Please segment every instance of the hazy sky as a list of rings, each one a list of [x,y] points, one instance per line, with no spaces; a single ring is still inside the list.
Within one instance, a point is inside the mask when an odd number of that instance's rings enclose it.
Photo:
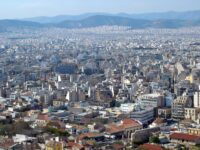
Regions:
[[[0,19],[11,18],[21,18],[37,16],[52,16],[64,14],[79,14],[91,12],[101,12],[118,13],[122,12],[129,13],[139,13],[152,12],[175,11],[196,10],[200,10],[200,0],[0,0]]]

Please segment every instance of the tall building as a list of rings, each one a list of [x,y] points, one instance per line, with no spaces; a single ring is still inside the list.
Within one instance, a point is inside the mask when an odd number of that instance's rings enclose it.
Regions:
[[[76,87],[71,89],[67,92],[66,97],[66,99],[72,102],[77,102],[86,100],[85,99],[85,94],[83,90],[80,88]]]
[[[178,97],[173,101],[172,106],[172,110],[171,108],[172,112],[172,118],[176,120],[181,120],[185,118],[185,108],[191,108],[192,106],[192,100],[187,96],[180,96]]]
[[[198,92],[197,90],[194,94],[194,107],[199,108],[200,108],[200,89]]]

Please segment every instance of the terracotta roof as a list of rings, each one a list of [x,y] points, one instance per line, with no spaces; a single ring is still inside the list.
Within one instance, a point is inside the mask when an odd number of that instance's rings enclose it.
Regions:
[[[164,150],[160,145],[154,144],[144,144],[139,147],[145,150]]]
[[[138,126],[142,125],[137,121],[132,119],[124,119],[123,121],[122,119],[122,124],[118,127],[122,128],[126,129],[124,128],[129,128]]]
[[[43,115],[45,114],[41,114],[37,116],[39,117],[36,119],[41,120],[43,120],[48,121],[49,119],[47,114]]]
[[[158,118],[153,122],[157,124],[161,124],[165,123],[164,119]]]
[[[112,146],[115,150],[119,150],[124,148],[125,147],[121,144],[113,144]]]
[[[109,124],[107,130],[105,131],[112,134],[113,133],[117,133],[122,131],[123,129],[118,126],[114,124]]]
[[[70,146],[71,148],[75,147],[79,149],[82,149],[84,147],[80,145],[80,144],[72,142],[68,142],[67,145],[68,149]]]
[[[131,119],[125,118],[127,119],[123,119],[123,123],[126,124],[136,124],[134,123],[138,124],[138,122],[132,119]]]
[[[85,142],[84,147],[85,145],[92,146],[95,144],[95,141],[91,140],[89,140]]]
[[[0,138],[0,148],[8,149],[15,144],[13,140],[12,139],[4,138]]]
[[[93,138],[91,137],[96,137],[100,134],[96,133],[90,132],[89,133],[85,133],[80,135],[78,139],[81,140],[85,138],[86,137]]]
[[[117,133],[122,131],[128,128],[130,128],[137,127],[141,125],[140,123],[132,119],[126,119],[122,120],[122,121],[119,125],[117,124],[109,124],[107,128],[106,132],[111,133]]]
[[[200,139],[200,137],[195,135],[191,135],[183,133],[172,133],[170,136],[171,139],[184,140],[191,141],[192,142],[196,142],[196,140]]]

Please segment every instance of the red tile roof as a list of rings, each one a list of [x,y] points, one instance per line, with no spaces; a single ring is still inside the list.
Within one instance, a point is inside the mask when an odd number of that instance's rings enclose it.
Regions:
[[[134,124],[138,125],[139,124],[136,120],[125,118],[127,119],[123,119],[123,124]]]
[[[122,121],[119,125],[117,124],[113,124],[113,123],[108,125],[106,132],[110,133],[113,134],[111,133],[116,133],[121,132],[128,128],[132,128],[140,126],[142,127],[140,123],[132,119],[126,119],[122,120]]]
[[[125,128],[123,129],[134,127],[142,125],[137,121],[132,119],[124,119],[123,121],[122,119],[122,124],[118,127],[123,128]]]
[[[111,134],[114,133],[122,132],[123,130],[123,129],[114,124],[109,124],[107,130],[105,131]]]
[[[68,142],[67,145],[68,148],[72,147],[70,148],[75,148],[75,147],[79,149],[82,149],[83,147],[83,146],[77,143],[72,142]]]
[[[12,139],[4,138],[0,138],[0,148],[8,149],[15,144],[13,140]]]
[[[38,118],[36,119],[41,120],[48,121],[49,119],[47,114],[42,114],[38,115]]]
[[[124,149],[124,146],[121,144],[113,144],[112,147],[116,150],[120,150]]]
[[[199,139],[200,139],[200,136],[186,134],[184,133],[172,133],[170,136],[171,139],[184,140],[185,140],[189,141],[194,142]]]
[[[87,137],[92,138],[92,137],[96,137],[100,134],[96,133],[90,132],[88,133],[86,133],[79,135],[78,139],[81,140]]]
[[[164,150],[160,145],[154,144],[144,144],[139,147],[145,150]]]

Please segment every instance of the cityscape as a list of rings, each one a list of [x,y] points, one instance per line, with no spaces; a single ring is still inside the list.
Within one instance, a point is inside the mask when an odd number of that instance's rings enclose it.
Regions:
[[[184,11],[177,13],[161,13],[137,15],[100,13],[75,16],[37,17],[22,19],[0,19],[0,149],[5,150],[135,150],[200,150],[200,11]]]

